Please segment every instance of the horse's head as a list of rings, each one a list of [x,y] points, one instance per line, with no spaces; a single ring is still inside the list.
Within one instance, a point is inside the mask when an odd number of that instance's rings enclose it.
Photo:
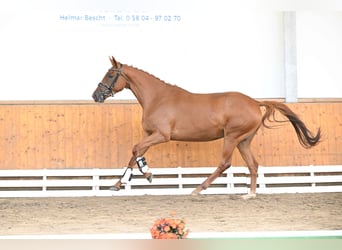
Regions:
[[[99,83],[92,96],[95,102],[103,102],[109,97],[122,90],[126,85],[126,80],[119,76],[122,76],[122,64],[118,63],[114,58],[115,57],[110,57],[110,60],[112,64],[112,66],[105,75],[101,82]]]

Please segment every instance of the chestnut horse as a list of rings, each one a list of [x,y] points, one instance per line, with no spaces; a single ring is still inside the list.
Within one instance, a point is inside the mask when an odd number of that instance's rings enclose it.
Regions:
[[[133,167],[137,163],[139,169],[151,183],[152,175],[143,155],[151,146],[172,140],[185,141],[208,141],[223,138],[224,142],[221,160],[216,170],[200,185],[191,194],[198,194],[205,189],[224,171],[231,166],[233,150],[237,147],[247,165],[250,172],[250,192],[244,198],[251,198],[256,196],[256,184],[258,164],[250,149],[252,139],[261,125],[270,128],[265,124],[266,120],[279,122],[274,119],[276,110],[286,117],[294,128],[300,143],[305,149],[316,145],[321,137],[319,128],[315,135],[309,131],[305,124],[300,120],[298,116],[285,105],[279,102],[269,101],[258,101],[238,92],[232,92],[205,94],[195,94],[173,85],[168,84],[148,73],[133,67],[117,62],[112,56],[110,59],[112,66],[98,85],[92,96],[95,102],[103,103],[105,99],[126,88],[131,90],[143,108],[142,124],[145,136],[132,150],[132,156],[124,173],[120,179],[111,189],[119,191],[121,186],[131,180]],[[266,108],[263,115],[261,111],[262,107]]]

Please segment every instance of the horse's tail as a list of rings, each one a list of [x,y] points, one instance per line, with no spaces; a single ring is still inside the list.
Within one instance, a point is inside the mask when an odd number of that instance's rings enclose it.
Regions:
[[[275,111],[277,110],[289,120],[294,128],[300,143],[304,148],[309,148],[313,146],[317,145],[321,138],[321,132],[319,128],[315,136],[291,109],[284,104],[279,102],[269,101],[260,102],[260,106],[266,107],[266,111],[262,118],[262,124],[268,128],[273,128],[265,124],[267,120],[271,122],[273,121],[278,122],[283,122],[275,120]]]

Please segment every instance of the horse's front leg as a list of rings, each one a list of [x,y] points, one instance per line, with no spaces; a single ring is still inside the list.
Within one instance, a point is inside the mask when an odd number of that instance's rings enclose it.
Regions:
[[[134,146],[132,152],[132,156],[126,168],[124,173],[120,179],[111,189],[112,190],[119,191],[121,186],[127,184],[131,179],[133,175],[133,168],[136,163],[140,171],[149,182],[152,182],[152,178],[153,176],[148,165],[147,166],[146,160],[143,156],[149,148],[150,146],[164,142],[168,141],[169,137],[164,135],[159,132],[156,132],[146,137],[138,144]]]
[[[145,157],[141,156],[138,156],[137,151],[136,152],[137,144],[133,149],[133,154],[130,160],[123,176],[121,179],[121,182],[126,183],[130,181],[132,176],[132,170],[135,164],[137,164],[138,168],[140,171],[149,182],[152,182],[152,174],[148,165],[147,164]],[[145,153],[147,151],[146,149]]]

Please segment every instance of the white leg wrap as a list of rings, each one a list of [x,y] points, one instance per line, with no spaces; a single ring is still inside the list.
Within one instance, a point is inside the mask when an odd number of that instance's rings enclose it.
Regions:
[[[148,165],[146,165],[139,170],[143,173],[147,173],[149,170],[149,169]]]
[[[137,157],[136,160],[138,166],[140,171],[144,174],[148,172],[149,170],[149,168],[144,157]]]
[[[127,167],[123,175],[120,180],[122,184],[127,184],[130,180],[131,182],[131,179],[133,175],[133,169],[129,167]]]

